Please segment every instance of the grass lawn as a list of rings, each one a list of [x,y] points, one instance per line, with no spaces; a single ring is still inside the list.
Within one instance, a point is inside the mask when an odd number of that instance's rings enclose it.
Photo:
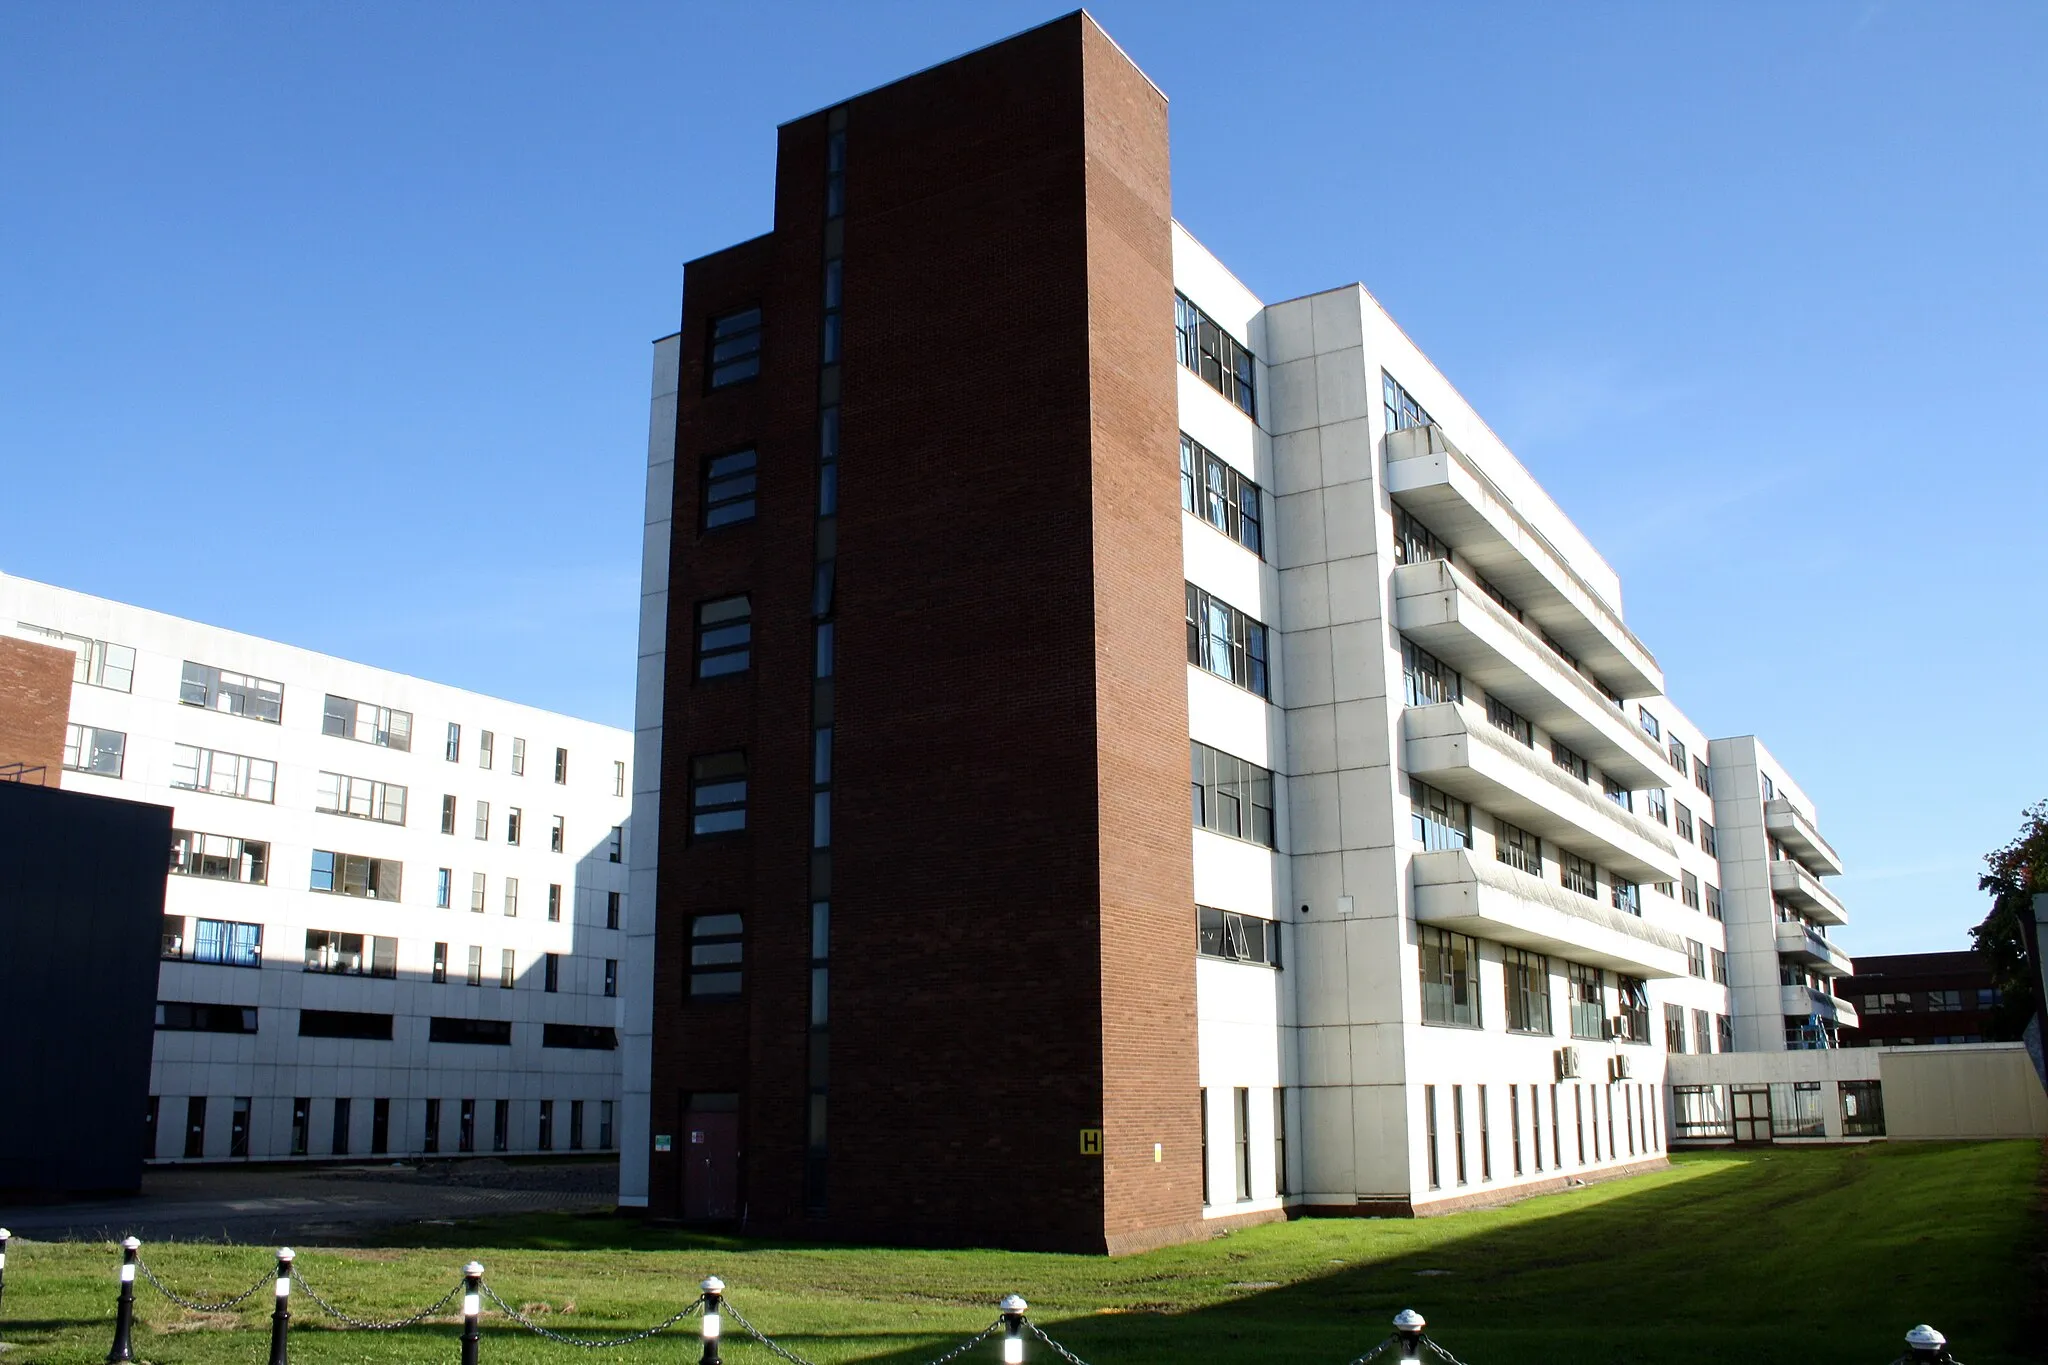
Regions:
[[[1121,1259],[985,1251],[923,1252],[783,1244],[658,1230],[608,1215],[547,1215],[395,1230],[374,1247],[299,1247],[300,1271],[325,1296],[360,1316],[397,1317],[437,1299],[472,1253],[502,1296],[572,1336],[648,1326],[693,1297],[700,1277],[720,1274],[734,1306],[787,1346],[814,1361],[917,1365],[990,1322],[999,1296],[1014,1289],[1031,1300],[1033,1320],[1094,1365],[1177,1365],[1240,1357],[1302,1365],[1344,1365],[1385,1336],[1393,1313],[1410,1305],[1427,1315],[1432,1336],[1469,1365],[1580,1361],[1886,1365],[1914,1322],[1932,1321],[1969,1365],[2010,1365],[2040,1359],[2041,1147],[2029,1142],[1679,1154],[1670,1170],[1489,1210],[1421,1220],[1313,1219],[1243,1230],[1204,1242]],[[16,1241],[10,1249],[0,1331],[5,1365],[98,1365],[110,1344],[116,1252],[110,1244]],[[138,1284],[137,1357],[161,1365],[262,1362],[267,1352],[268,1289],[239,1314],[190,1314]],[[397,1334],[330,1330],[304,1295],[295,1295],[295,1363],[455,1361],[459,1319],[447,1316]],[[169,1242],[144,1247],[143,1258],[187,1296],[227,1297],[266,1272],[270,1249]],[[483,1362],[564,1361],[576,1354],[487,1314]],[[617,1362],[696,1361],[694,1324],[605,1356]],[[731,1365],[774,1365],[729,1325],[724,1356]],[[960,1365],[993,1365],[999,1353],[989,1342]],[[1028,1360],[1053,1360],[1034,1340]]]

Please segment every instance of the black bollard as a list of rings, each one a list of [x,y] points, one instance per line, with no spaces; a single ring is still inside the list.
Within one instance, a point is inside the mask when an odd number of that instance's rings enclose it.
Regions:
[[[479,1340],[478,1325],[481,1303],[480,1291],[483,1268],[480,1262],[472,1261],[464,1267],[464,1290],[463,1303],[464,1323],[461,1356],[462,1365],[478,1365]]]
[[[269,1365],[288,1365],[289,1300],[294,1254],[290,1247],[278,1250],[275,1286],[275,1301],[272,1319]]]
[[[132,1340],[134,1294],[133,1287],[140,1244],[139,1240],[131,1236],[122,1241],[123,1259],[120,1269],[120,1282],[115,1336],[106,1360],[110,1363],[133,1361]]]
[[[1942,1333],[1928,1325],[1922,1324],[1914,1327],[1906,1335],[1907,1359],[1917,1365],[1924,1362],[1928,1365],[1950,1361],[1946,1338]]]
[[[10,1230],[0,1226],[0,1303],[4,1303],[4,1295],[6,1252],[11,1235]]]
[[[722,1330],[721,1306],[724,1284],[716,1275],[705,1279],[700,1286],[703,1292],[704,1306],[701,1322],[702,1356],[700,1365],[720,1365],[720,1338]]]
[[[1013,1293],[1005,1297],[998,1306],[1005,1331],[1002,1356],[1003,1365],[1023,1365],[1024,1355],[1023,1324],[1028,1305],[1021,1296]]]
[[[1422,1315],[1412,1309],[1404,1309],[1393,1320],[1394,1333],[1398,1340],[1401,1360],[1419,1360],[1421,1356],[1421,1340],[1426,1323]]]

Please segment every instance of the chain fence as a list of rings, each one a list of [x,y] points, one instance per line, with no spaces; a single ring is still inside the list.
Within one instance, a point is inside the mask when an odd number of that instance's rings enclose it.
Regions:
[[[458,1280],[439,1300],[404,1318],[389,1320],[374,1320],[359,1318],[333,1304],[312,1288],[294,1265],[289,1277],[322,1311],[353,1329],[384,1332],[400,1330],[414,1326],[440,1312],[463,1290],[462,1281]]]
[[[599,1350],[623,1346],[650,1338],[668,1329],[703,1307],[705,1299],[701,1296],[655,1325],[616,1338],[600,1339],[578,1338],[554,1331],[533,1320],[501,1298],[488,1283],[482,1283],[479,1291],[508,1318],[529,1331],[558,1344],[582,1349]]]
[[[136,1267],[143,1279],[166,1298],[190,1311],[206,1313],[226,1311],[239,1307],[272,1279],[268,1271],[241,1293],[217,1302],[203,1302],[181,1295],[163,1282],[147,1263],[137,1258]]]

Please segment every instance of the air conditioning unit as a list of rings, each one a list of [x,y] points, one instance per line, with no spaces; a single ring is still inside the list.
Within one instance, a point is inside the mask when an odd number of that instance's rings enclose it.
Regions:
[[[1603,1018],[1601,1022],[1601,1037],[1603,1041],[1615,1041],[1618,1036],[1614,1019]]]
[[[1609,1035],[1610,1039],[1628,1039],[1632,1037],[1629,1016],[1623,1015],[1614,1017],[1610,1022]]]
[[[1578,1047],[1566,1046],[1556,1050],[1554,1057],[1556,1068],[1556,1075],[1559,1080],[1575,1079],[1580,1076],[1580,1059]]]
[[[1625,1055],[1616,1055],[1612,1060],[1612,1067],[1613,1077],[1616,1081],[1631,1079],[1631,1059]]]

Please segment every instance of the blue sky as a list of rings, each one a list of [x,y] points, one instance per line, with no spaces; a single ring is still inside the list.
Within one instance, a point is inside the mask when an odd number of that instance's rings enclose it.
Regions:
[[[1978,862],[2048,790],[2042,436],[2048,429],[2048,253],[2045,249],[2048,7],[2014,4],[1591,5],[1099,4],[1102,24],[1171,96],[1177,216],[1268,299],[1363,279],[1520,454],[1623,574],[1628,618],[1661,658],[1679,702],[1712,734],[1758,732],[1813,796],[1846,862],[1853,951],[1953,948],[1980,913]],[[0,25],[0,569],[619,724],[629,724],[649,347],[676,319],[682,261],[768,227],[774,124],[1050,17],[1054,7],[982,4],[4,6]]]

